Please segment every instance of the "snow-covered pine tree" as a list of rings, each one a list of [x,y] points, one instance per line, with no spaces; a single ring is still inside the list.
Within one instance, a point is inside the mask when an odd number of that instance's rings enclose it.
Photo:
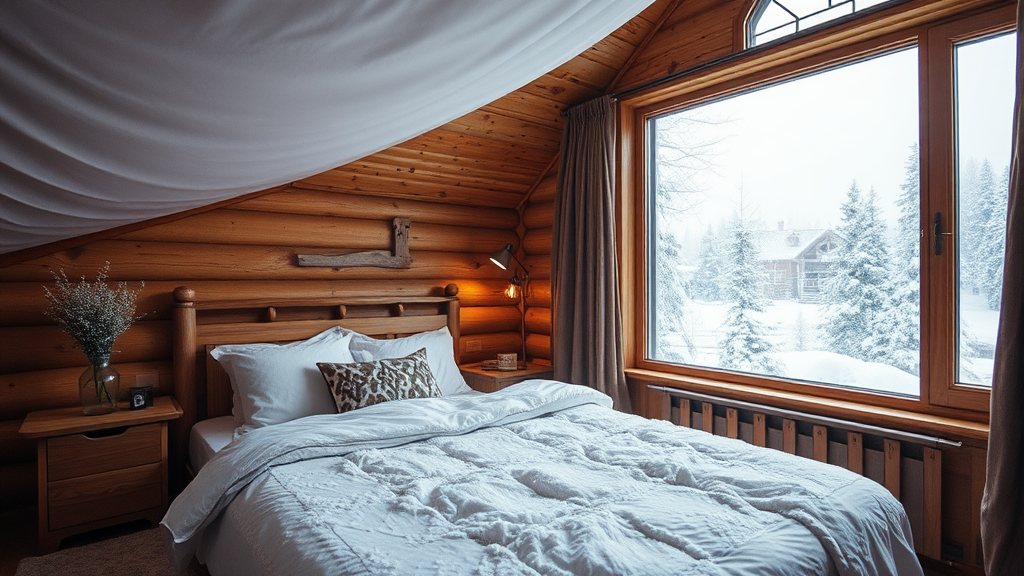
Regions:
[[[835,231],[838,237],[838,247],[829,254],[831,276],[824,282],[825,310],[822,328],[829,351],[868,361],[875,361],[887,345],[877,341],[873,328],[876,317],[884,312],[887,298],[886,289],[889,260],[885,225],[880,216],[876,195],[873,189],[864,198],[854,181],[848,192],[847,201],[841,206],[842,218]]]
[[[983,209],[988,215],[988,219],[982,223],[981,234],[980,274],[979,283],[981,291],[985,296],[990,310],[998,310],[1000,306],[1005,248],[1006,224],[1008,203],[1009,167],[1005,167],[998,183],[991,178],[991,186],[983,190],[984,196],[982,200]],[[988,166],[987,160],[984,166]]]
[[[960,245],[967,250],[960,257],[961,276],[967,275],[972,291],[976,291],[989,300],[989,291],[992,287],[991,274],[991,264],[994,259],[992,254],[996,248],[990,245],[990,231],[993,220],[998,218],[999,193],[991,163],[986,158],[981,164],[975,188],[961,192],[960,197],[967,205],[965,209],[970,208],[970,218],[962,229]],[[1002,243],[998,246],[1000,263],[1002,258]],[[999,225],[1003,227],[1005,220],[1005,211],[1003,211],[1004,218]]]
[[[905,163],[905,173],[904,180],[900,187],[901,191],[896,202],[900,212],[897,225],[897,235],[895,244],[894,261],[901,263],[916,261],[920,258],[920,249],[921,245],[920,232],[920,146],[916,143],[911,146],[911,152]],[[915,267],[914,277],[919,276],[919,267]]]
[[[879,361],[915,375],[920,375],[920,226],[920,188],[919,181],[920,165],[919,146],[915,144],[905,165],[905,177],[897,203],[900,212],[894,249],[890,264],[889,283],[885,290],[888,296],[884,312],[876,317],[871,331],[874,348],[869,355]]]
[[[684,280],[680,267],[682,260],[681,247],[679,242],[671,232],[666,232],[659,228],[657,236],[658,242],[656,257],[656,312],[651,319],[655,324],[655,358],[670,362],[692,362],[694,350],[693,342],[686,335],[684,317],[688,300],[684,285]],[[686,349],[681,351],[675,347],[667,346],[669,334],[680,334]]]
[[[723,279],[722,275],[725,257],[723,245],[723,238],[709,226],[701,239],[698,256],[698,264],[690,283],[691,295],[695,300],[712,301],[720,301],[724,299]]]
[[[980,292],[981,258],[983,248],[979,231],[983,228],[985,219],[982,213],[981,186],[981,167],[974,158],[968,158],[961,163],[958,173],[958,216],[960,233],[958,237],[959,263],[960,270],[959,279],[959,288],[961,292],[971,294]]]
[[[766,337],[769,329],[755,316],[765,310],[763,293],[764,275],[759,263],[758,254],[753,241],[753,234],[744,220],[741,207],[741,214],[732,231],[727,261],[728,265],[727,280],[729,293],[732,299],[724,327],[724,336],[720,344],[719,365],[724,368],[764,374],[779,374],[780,366],[771,356],[773,347]]]

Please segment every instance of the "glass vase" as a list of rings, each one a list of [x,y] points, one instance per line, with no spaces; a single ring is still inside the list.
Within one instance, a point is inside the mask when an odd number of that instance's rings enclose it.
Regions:
[[[109,365],[109,358],[102,358],[95,362],[83,372],[79,380],[80,397],[84,415],[96,415],[109,413],[117,410],[117,401],[120,376],[116,370]]]

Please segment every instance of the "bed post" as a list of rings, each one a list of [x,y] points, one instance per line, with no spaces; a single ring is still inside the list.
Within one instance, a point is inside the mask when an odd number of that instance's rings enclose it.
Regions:
[[[182,417],[171,423],[171,492],[176,495],[184,486],[184,472],[187,461],[189,433],[197,418],[197,399],[195,387],[196,352],[196,313],[194,304],[195,291],[182,285],[173,291],[174,304],[173,313],[173,394],[183,411]]]
[[[451,283],[445,286],[444,292],[445,296],[452,298],[448,303],[447,308],[447,325],[453,339],[454,357],[456,364],[459,364],[461,360],[460,331],[460,303],[457,297],[459,290],[458,285]]]

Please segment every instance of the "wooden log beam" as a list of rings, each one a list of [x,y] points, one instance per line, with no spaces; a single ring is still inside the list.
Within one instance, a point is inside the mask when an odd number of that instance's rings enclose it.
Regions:
[[[552,228],[554,220],[554,201],[549,202],[529,203],[525,208],[523,214],[523,220],[524,224],[528,230]]]
[[[265,245],[285,247],[292,246],[341,250],[395,250],[395,233],[393,219],[387,218],[388,212],[369,218],[360,218],[298,214],[279,214],[255,211],[225,209],[201,214],[169,223],[125,234],[118,239],[146,242],[200,242],[210,244]],[[408,249],[447,252],[489,253],[508,242],[518,243],[515,231],[479,227],[474,220],[445,224],[422,223],[414,221],[405,239]]]
[[[528,357],[549,360],[552,358],[551,345],[551,340],[550,336],[539,334],[527,334],[526,347]]]
[[[435,224],[450,226],[462,226],[470,222],[477,228],[497,230],[513,230],[519,225],[520,216],[514,209],[457,205],[420,201],[403,198],[389,198],[291,187],[285,190],[238,203],[231,207],[232,211],[253,211],[276,214],[274,217],[285,214],[300,214],[357,220],[377,220],[387,214],[409,218],[418,225]]]
[[[550,175],[542,179],[539,185],[529,199],[528,205],[541,204],[555,201],[557,189],[557,174],[555,175]],[[553,205],[552,205],[552,216],[554,212]]]
[[[550,308],[552,303],[550,279],[536,279],[531,282],[532,290],[532,294],[526,299],[526,304],[531,307],[537,307]]]
[[[556,154],[560,146],[561,130],[557,127],[522,121],[480,108],[442,126],[441,128],[452,132],[485,138],[515,146],[543,150],[551,154]],[[510,203],[509,208],[516,205]]]
[[[608,93],[614,92],[620,85],[625,75],[661,29],[669,18],[679,6],[682,0],[671,0],[645,35],[632,51],[624,63],[618,67],[618,71],[606,88],[605,92]]]
[[[80,404],[78,388],[78,378],[85,369],[84,365],[71,367],[44,369],[0,375],[0,419],[20,418],[32,411],[73,406]],[[118,397],[120,401],[127,400],[128,388],[136,385],[137,379],[140,375],[156,377],[155,396],[170,394],[172,387],[171,363],[169,359],[152,361],[117,363],[116,358],[112,365],[121,375]]]
[[[271,188],[189,210],[96,232],[28,248],[0,255],[0,268],[44,257],[51,254],[72,249],[91,243],[116,237],[129,232],[143,229],[188,217],[199,213],[212,211],[248,199],[276,192],[286,188],[286,185]]]
[[[440,296],[446,283],[456,283],[460,289],[458,296],[465,306],[495,306],[514,305],[515,301],[503,295],[509,280],[427,279],[415,279],[392,281],[386,278],[367,280],[341,280],[335,281],[301,280],[266,281],[254,280],[245,281],[189,280],[146,281],[138,295],[137,312],[146,314],[144,321],[171,319],[172,291],[184,282],[195,290],[200,301],[235,300],[258,296],[270,299],[309,299],[329,297],[342,294],[355,297],[376,296]],[[5,282],[2,287],[4,297],[0,299],[0,326],[52,325],[52,321],[43,313],[48,305],[42,287],[51,283],[29,282]],[[140,289],[139,281],[132,281],[127,284],[130,289]],[[541,290],[549,294],[549,284],[545,282]]]
[[[510,190],[490,189],[481,186],[473,187],[460,185],[455,181],[438,181],[379,172],[354,165],[347,165],[293,183],[293,187],[325,190],[376,196],[406,198],[415,200],[490,207],[513,208],[522,196]]]
[[[56,326],[31,326],[27,327],[0,327],[0,342],[4,342],[4,353],[0,358],[0,374],[8,374],[48,368],[62,368],[77,367],[80,375],[88,364],[88,360],[81,350],[74,348],[74,342]],[[110,359],[115,368],[120,364],[167,359],[171,357],[171,327],[168,321],[139,321],[119,337],[114,346],[115,352]]]
[[[549,253],[544,255],[537,255],[527,256],[523,262],[532,279],[542,279],[546,280],[550,278],[552,257]]]
[[[527,332],[533,334],[551,335],[552,321],[551,308],[531,307],[527,309],[525,319]]]
[[[522,350],[522,338],[519,332],[505,332],[490,334],[477,334],[461,337],[459,343],[462,363],[472,363],[495,358],[497,353],[503,353],[516,352]]]
[[[525,235],[523,241],[523,249],[527,255],[550,255],[552,248],[552,237],[553,231],[551,227],[542,229],[528,230]]]
[[[0,281],[52,281],[49,270],[63,268],[70,277],[94,274],[113,254],[117,254],[117,267],[113,271],[120,278],[132,279],[193,281],[198,280],[251,280],[255,278],[266,280],[357,280],[387,278],[391,280],[420,279],[507,279],[506,272],[491,264],[486,254],[411,251],[413,262],[410,268],[389,271],[385,277],[378,269],[360,268],[336,270],[332,268],[301,268],[296,265],[296,254],[313,252],[312,247],[249,246],[192,243],[142,242],[110,240],[83,246],[72,254],[66,252],[49,256],[43,261],[33,261],[14,265],[0,270]]]
[[[518,308],[513,306],[472,307],[464,306],[461,309],[461,317],[460,328],[463,336],[500,332],[514,332],[520,330],[521,317]]]
[[[550,160],[546,167],[538,174],[537,178],[523,196],[517,205],[517,210],[522,210],[535,192],[549,175],[559,162],[560,158],[560,154],[556,153]]]

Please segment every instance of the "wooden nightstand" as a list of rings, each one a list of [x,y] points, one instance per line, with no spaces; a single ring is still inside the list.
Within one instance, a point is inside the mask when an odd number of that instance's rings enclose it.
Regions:
[[[493,392],[525,380],[534,378],[551,379],[553,374],[550,366],[531,365],[524,369],[512,371],[482,370],[482,363],[475,363],[460,366],[460,370],[467,383],[472,389],[483,392]]]
[[[168,507],[168,449],[167,422],[181,416],[183,410],[171,396],[154,398],[154,406],[143,410],[129,411],[126,404],[117,412],[94,416],[84,416],[80,407],[31,412],[26,416],[20,429],[22,435],[37,439],[39,488],[39,547],[43,553],[55,551],[64,537],[114,524],[145,518],[157,525]]]

